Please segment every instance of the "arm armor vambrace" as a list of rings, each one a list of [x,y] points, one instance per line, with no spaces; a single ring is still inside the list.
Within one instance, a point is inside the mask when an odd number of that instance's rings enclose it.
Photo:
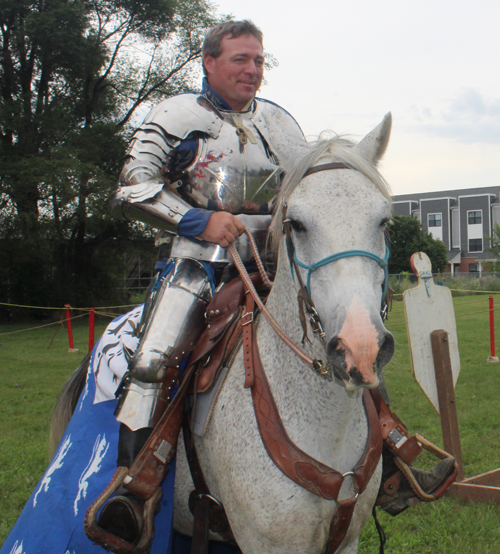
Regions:
[[[111,211],[114,216],[130,220],[138,220],[156,228],[174,232],[183,216],[192,208],[189,204],[167,188],[162,182],[152,180],[134,185],[122,186],[115,194],[111,201]]]

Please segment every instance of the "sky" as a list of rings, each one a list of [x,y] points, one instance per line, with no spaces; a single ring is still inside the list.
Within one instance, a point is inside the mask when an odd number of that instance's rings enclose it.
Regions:
[[[327,130],[359,140],[376,126],[387,112],[392,112],[393,124],[390,145],[379,167],[395,194],[401,194],[500,185],[500,2],[496,0],[376,0],[345,0],[341,2],[316,0],[214,0],[219,13],[231,14],[237,19],[250,19],[264,32],[264,48],[278,60],[279,66],[266,73],[267,84],[261,89],[259,96],[273,100],[293,114],[308,137],[314,137]]]

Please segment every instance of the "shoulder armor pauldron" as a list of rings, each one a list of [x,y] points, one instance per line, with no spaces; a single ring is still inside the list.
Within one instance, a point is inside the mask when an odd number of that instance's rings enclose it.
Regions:
[[[169,98],[163,101],[154,108],[146,117],[141,129],[151,126],[159,126],[167,134],[182,140],[192,133],[198,131],[206,134],[215,139],[218,137],[223,122],[217,113],[215,109],[204,97],[194,93],[186,93]]]

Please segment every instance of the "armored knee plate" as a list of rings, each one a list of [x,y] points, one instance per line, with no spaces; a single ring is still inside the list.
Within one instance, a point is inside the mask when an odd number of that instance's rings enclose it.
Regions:
[[[172,377],[171,369],[176,369],[192,350],[205,326],[204,313],[211,296],[211,287],[209,278],[202,264],[194,259],[177,259],[171,273],[163,278],[159,288],[153,293],[154,297],[148,314],[140,332],[141,338],[137,349],[129,363],[129,377],[125,382],[123,391],[115,414],[118,420],[134,430],[144,427],[152,427],[163,412],[169,400]]]
[[[135,379],[128,374],[126,374],[123,384],[123,391],[119,398],[118,406],[115,411],[115,415],[120,422],[125,424],[133,431],[144,428],[154,428],[169,404],[171,397],[172,389],[176,379],[170,379],[169,382],[159,383],[144,383]]]

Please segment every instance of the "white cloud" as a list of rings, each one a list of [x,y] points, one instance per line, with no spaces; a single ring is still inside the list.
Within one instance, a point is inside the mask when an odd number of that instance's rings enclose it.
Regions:
[[[447,138],[466,144],[477,143],[500,144],[500,99],[487,98],[474,88],[462,88],[460,92],[453,98],[447,101],[443,109],[432,109],[428,107],[413,107],[416,122],[412,127],[416,131],[425,133],[429,135]]]

